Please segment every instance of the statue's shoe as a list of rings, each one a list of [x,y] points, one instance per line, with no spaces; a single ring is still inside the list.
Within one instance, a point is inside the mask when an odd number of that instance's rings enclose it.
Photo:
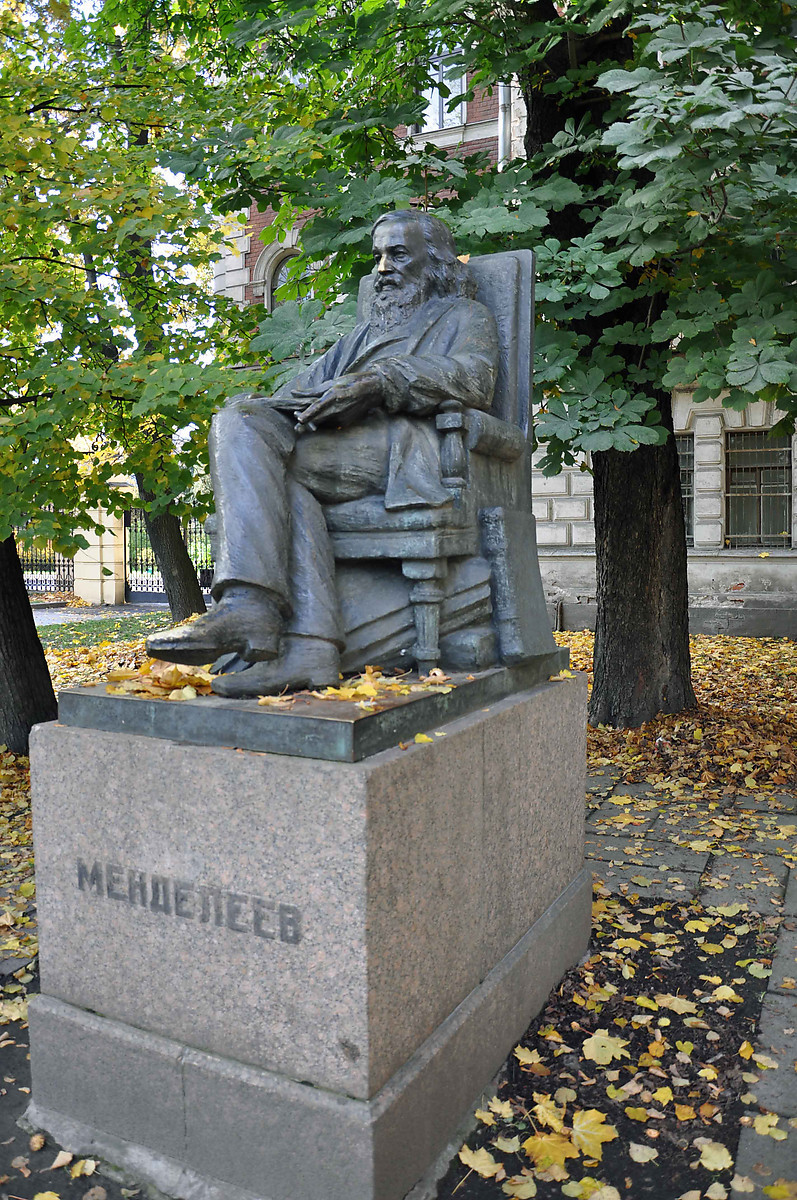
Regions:
[[[195,620],[174,628],[152,634],[146,641],[147,652],[150,656],[168,661],[194,665],[203,665],[213,662],[222,654],[235,653],[251,662],[274,659],[278,655],[281,635],[280,623],[269,608],[254,603],[226,604],[222,601],[217,607]]]
[[[315,638],[287,636],[284,640],[279,658],[272,662],[259,662],[244,670],[216,676],[211,685],[213,692],[222,696],[234,698],[254,697],[294,690],[331,686],[339,684],[339,652],[333,643]]]

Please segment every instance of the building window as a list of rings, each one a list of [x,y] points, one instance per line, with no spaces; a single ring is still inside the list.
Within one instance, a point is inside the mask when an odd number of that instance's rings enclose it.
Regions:
[[[787,436],[771,436],[765,432],[728,432],[726,447],[726,547],[764,546],[791,547],[791,528],[792,469],[791,454],[791,439]]]
[[[284,297],[279,297],[278,292],[288,281],[291,258],[297,257],[296,253],[290,253],[277,260],[270,273],[266,290],[265,301],[269,310],[273,312],[284,301]]]
[[[694,438],[692,434],[680,434],[675,436],[680,472],[680,479],[686,534],[686,543],[688,547],[694,547]]]
[[[449,58],[442,56],[433,60],[430,67],[430,74],[436,82],[422,91],[425,107],[422,123],[414,128],[416,133],[429,133],[463,125],[465,121],[465,102],[461,101],[449,109],[451,99],[462,94],[466,87],[466,78],[461,75],[450,75]]]

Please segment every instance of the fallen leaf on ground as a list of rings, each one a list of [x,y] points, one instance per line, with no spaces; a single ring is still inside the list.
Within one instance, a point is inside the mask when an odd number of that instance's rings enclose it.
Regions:
[[[459,1152],[460,1161],[466,1166],[475,1171],[483,1178],[490,1178],[499,1174],[503,1169],[502,1163],[496,1161],[492,1155],[484,1148],[473,1150],[465,1144]]]
[[[582,1046],[582,1052],[585,1058],[603,1065],[610,1063],[615,1058],[620,1059],[629,1057],[629,1053],[625,1048],[628,1044],[628,1040],[610,1036],[607,1029],[598,1029],[596,1033],[586,1039]]]
[[[602,1159],[602,1147],[604,1143],[611,1141],[619,1136],[614,1126],[605,1124],[606,1115],[594,1109],[590,1109],[576,1112],[572,1118],[572,1141],[582,1152],[586,1156],[598,1160]]]
[[[700,1164],[708,1170],[719,1171],[728,1169],[733,1166],[733,1158],[725,1146],[714,1141],[709,1140],[701,1146]]]

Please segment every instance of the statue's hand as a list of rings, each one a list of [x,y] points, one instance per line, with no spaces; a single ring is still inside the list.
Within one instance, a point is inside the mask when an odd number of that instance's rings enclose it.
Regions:
[[[316,401],[296,414],[297,428],[325,424],[347,425],[353,423],[380,403],[380,379],[374,372],[344,376],[332,382]]]

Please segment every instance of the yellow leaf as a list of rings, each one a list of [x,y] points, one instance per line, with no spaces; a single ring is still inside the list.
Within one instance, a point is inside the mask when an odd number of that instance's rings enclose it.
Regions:
[[[39,1192],[34,1195],[33,1200],[60,1200],[60,1196],[56,1193],[51,1191]]]
[[[676,1046],[679,1051],[689,1056],[694,1048],[694,1044],[690,1041],[686,1041],[676,1040]]]
[[[761,1135],[767,1135],[775,1137],[776,1134],[782,1133],[784,1138],[786,1137],[785,1131],[776,1130],[779,1120],[779,1115],[772,1113],[766,1113],[758,1115],[754,1119],[753,1124],[755,1131]],[[781,1139],[776,1137],[776,1141]]]
[[[689,1105],[675,1103],[674,1108],[675,1113],[679,1121],[683,1121],[695,1119],[696,1115],[694,1108]]]
[[[731,1181],[731,1187],[734,1192],[747,1193],[753,1193],[755,1190],[755,1186],[752,1181],[748,1176],[741,1176],[736,1174]]]
[[[700,1164],[708,1170],[717,1171],[729,1169],[733,1166],[733,1158],[725,1146],[720,1143],[709,1140],[701,1147]]]
[[[648,1114],[646,1109],[641,1107],[636,1107],[626,1106],[624,1110],[626,1115],[631,1119],[646,1123],[648,1119]]]
[[[510,1120],[513,1116],[513,1109],[509,1100],[499,1100],[497,1096],[491,1099],[488,1103],[488,1107],[490,1111],[505,1120]]]
[[[98,1164],[96,1160],[90,1159],[84,1159],[77,1162],[71,1169],[70,1174],[73,1179],[83,1176],[89,1176],[93,1174]]]
[[[497,1123],[493,1114],[482,1109],[476,1109],[475,1114],[477,1119],[488,1126],[492,1126]]]
[[[638,1163],[644,1163],[653,1160],[658,1157],[658,1152],[655,1148],[631,1142],[629,1146],[629,1153],[632,1160]]]
[[[740,912],[745,911],[747,907],[747,903],[734,902],[733,904],[721,906],[717,906],[714,911],[723,916],[730,917],[737,915]]]
[[[753,1053],[753,1047],[748,1041],[744,1041],[738,1052],[739,1056],[746,1060],[750,1059]]]
[[[743,998],[734,991],[734,989],[727,985],[723,985],[716,988],[712,994],[713,1000],[723,1001],[727,1000],[741,1002]]]
[[[602,1065],[606,1065],[616,1058],[618,1059],[630,1057],[628,1051],[623,1048],[629,1044],[627,1040],[610,1036],[607,1029],[598,1029],[595,1033],[584,1041],[582,1048],[583,1056]]]
[[[432,743],[434,739],[423,733],[417,733],[414,738],[415,743]]]
[[[613,1140],[618,1136],[615,1126],[605,1124],[605,1115],[594,1109],[590,1109],[576,1112],[572,1118],[572,1142],[581,1150],[584,1155],[598,1160],[602,1159],[602,1147],[603,1143]]]
[[[559,1108],[549,1096],[534,1092],[534,1099],[536,1103],[532,1110],[540,1123],[548,1126],[556,1132],[562,1132],[564,1125],[563,1119],[565,1111],[565,1107]]]
[[[689,1001],[682,997],[665,994],[657,994],[655,997],[656,1001],[660,1007],[667,1008],[680,1014],[687,1013],[693,1013],[697,1011],[697,1006],[694,1002]]]
[[[493,1144],[496,1148],[505,1153],[518,1153],[520,1150],[520,1140],[517,1135],[511,1138],[501,1137],[494,1139]]]
[[[797,1182],[780,1179],[773,1184],[763,1187],[764,1194],[772,1200],[797,1200]]]
[[[537,1189],[536,1184],[533,1179],[527,1176],[515,1176],[503,1185],[502,1191],[512,1200],[532,1200],[537,1194]]]
[[[502,1164],[496,1161],[490,1153],[484,1148],[474,1151],[465,1144],[459,1152],[459,1157],[463,1164],[476,1172],[483,1178],[491,1178],[503,1170]]]
[[[673,1093],[670,1087],[664,1086],[659,1088],[653,1093],[653,1097],[660,1103],[665,1104],[669,1102],[673,1097]]]
[[[522,1144],[525,1152],[534,1162],[538,1169],[542,1170],[555,1165],[563,1168],[566,1159],[579,1157],[579,1152],[566,1137],[558,1133],[537,1134],[530,1137]]]

